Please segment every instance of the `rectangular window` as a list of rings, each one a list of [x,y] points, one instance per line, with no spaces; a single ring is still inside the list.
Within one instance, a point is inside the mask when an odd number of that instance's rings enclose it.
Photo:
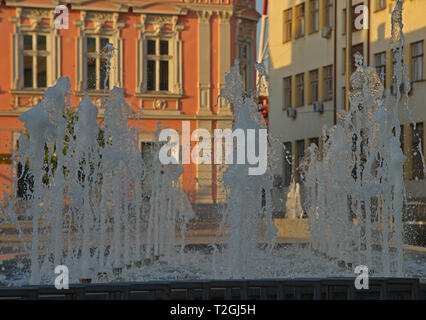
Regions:
[[[147,42],[147,91],[169,91],[169,76],[171,56],[169,54],[169,40],[161,39],[148,39]]]
[[[386,8],[386,0],[378,0],[374,1],[376,2],[376,11],[381,10]]]
[[[333,25],[333,0],[325,0],[325,25],[331,28]]]
[[[332,99],[333,89],[333,66],[331,65],[329,66],[324,67],[324,101],[328,101]]]
[[[87,70],[86,85],[87,89],[92,90],[102,90],[110,87],[109,82],[109,77],[107,80],[107,61],[108,53],[105,47],[109,42],[109,38],[101,37],[94,37],[87,37],[86,40],[87,60],[86,63]]]
[[[302,73],[303,74],[299,74],[296,76],[297,92],[297,106],[303,106],[304,104],[304,74]]]
[[[375,61],[376,71],[380,78],[384,87],[386,87],[386,52],[382,52],[375,55]]]
[[[287,110],[286,109],[291,107],[292,89],[292,81],[291,77],[287,77],[283,79],[283,110]]]
[[[23,37],[23,45],[24,49],[23,54],[23,76],[24,88],[47,88],[47,60],[48,56],[47,45],[47,38],[45,35],[29,34],[25,34]]]
[[[319,28],[319,0],[310,0],[311,22],[311,28],[310,32],[313,33],[318,32]]]
[[[292,170],[292,146],[291,142],[285,142],[284,145],[284,174],[283,181],[284,187],[288,187],[289,186],[291,182]]]
[[[305,33],[305,5],[303,4],[299,4],[301,5],[296,6],[296,38],[303,37]]]
[[[423,80],[423,41],[420,41],[415,43],[411,44],[411,67],[412,65],[411,76],[413,81],[418,81]]]
[[[289,9],[284,11],[284,42],[291,41],[292,37],[292,9]]]
[[[317,101],[318,101],[318,70],[314,70],[310,72],[310,80],[311,98],[311,102],[313,103]]]
[[[421,152],[424,152],[423,147],[422,149],[421,143],[423,142],[424,130],[423,123],[416,123],[416,127],[414,128],[413,129],[412,150],[413,164],[413,179],[416,180],[424,179],[424,173],[423,162]]]

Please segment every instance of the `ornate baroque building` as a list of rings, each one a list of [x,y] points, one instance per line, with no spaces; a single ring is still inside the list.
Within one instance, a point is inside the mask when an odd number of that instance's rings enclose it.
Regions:
[[[12,165],[11,156],[16,146],[16,142],[23,130],[23,124],[18,119],[19,115],[36,105],[43,95],[46,88],[55,84],[59,77],[67,76],[71,79],[72,93],[71,105],[76,106],[87,91],[93,102],[100,108],[99,117],[101,122],[103,115],[101,103],[105,83],[107,91],[115,86],[124,88],[125,97],[134,114],[130,124],[138,129],[141,148],[153,141],[158,122],[167,127],[182,131],[182,120],[190,121],[191,129],[204,128],[211,131],[217,128],[228,128],[232,126],[232,111],[230,106],[219,100],[218,96],[225,85],[225,75],[233,64],[235,59],[239,58],[244,82],[247,89],[254,88],[254,66],[256,47],[256,27],[259,16],[255,9],[255,0],[184,0],[166,1],[160,0],[94,1],[72,0],[65,1],[45,0],[7,0],[0,3],[0,43],[4,46],[0,53],[2,72],[0,76],[0,184],[3,191],[9,190],[16,172]],[[184,166],[185,171],[182,180],[182,188],[191,194],[193,201],[199,203],[212,203],[222,201],[221,192],[216,185],[218,169],[215,165],[201,165],[189,164]],[[66,5],[69,13],[67,29],[55,29],[55,7],[59,5]],[[109,80],[105,80],[105,58],[101,51],[108,42],[115,47]]]

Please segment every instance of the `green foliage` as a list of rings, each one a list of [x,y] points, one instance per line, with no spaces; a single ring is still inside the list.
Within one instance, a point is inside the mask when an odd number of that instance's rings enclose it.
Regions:
[[[75,125],[78,120],[78,110],[73,108],[66,108],[64,111],[63,118],[67,121],[66,130],[64,137],[64,143],[62,151],[63,156],[67,156],[71,142],[76,140],[75,129]],[[41,181],[46,185],[49,185],[50,178],[54,177],[58,164],[57,148],[54,144],[51,151],[46,143],[44,149],[44,156],[43,167],[44,173]],[[97,137],[98,145],[100,150],[105,147],[104,129],[99,129]],[[85,178],[83,167],[87,164],[84,158],[80,163],[80,169],[78,173],[78,181],[83,185]],[[90,164],[90,176],[94,171],[95,166],[100,167],[101,163],[96,164]],[[65,178],[69,174],[69,170],[63,165],[62,170]],[[29,141],[30,139],[29,133],[26,129],[23,133]]]

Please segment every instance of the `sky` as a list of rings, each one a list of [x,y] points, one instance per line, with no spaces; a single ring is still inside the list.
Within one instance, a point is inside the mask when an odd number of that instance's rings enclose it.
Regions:
[[[256,8],[259,13],[262,14],[263,10],[263,6],[264,0],[256,0]],[[259,20],[257,28],[257,51],[259,47],[260,32],[261,22],[261,20]],[[265,36],[265,41],[267,38],[267,33]],[[257,61],[257,56],[259,55],[256,55],[256,59]]]

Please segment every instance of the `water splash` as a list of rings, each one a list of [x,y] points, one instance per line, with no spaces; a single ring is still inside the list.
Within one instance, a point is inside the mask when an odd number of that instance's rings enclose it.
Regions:
[[[272,199],[271,195],[272,185],[272,178],[270,165],[264,175],[248,175],[249,166],[246,158],[245,164],[228,164],[223,170],[222,177],[219,182],[223,184],[226,195],[226,206],[223,212],[223,218],[219,230],[223,230],[226,225],[229,229],[229,233],[225,237],[226,247],[225,251],[226,261],[224,267],[230,278],[245,278],[259,274],[262,267],[258,260],[260,252],[258,246],[259,241],[264,243],[264,248],[270,255],[275,243],[276,229],[272,220]],[[249,129],[265,129],[266,125],[264,119],[257,110],[257,95],[251,96],[246,93],[243,88],[237,60],[231,71],[226,77],[226,86],[220,96],[233,106],[234,116],[233,130],[242,129],[247,136]],[[254,145],[258,145],[258,135]],[[231,152],[236,152],[237,146]]]
[[[47,89],[42,102],[20,116],[28,132],[19,139],[18,161],[27,162],[34,181],[32,191],[27,188],[27,208],[24,214],[16,211],[12,200],[8,207],[8,221],[16,225],[25,249],[30,248],[31,269],[30,284],[51,283],[56,265],[64,264],[69,268],[70,282],[78,282],[81,278],[96,281],[125,277],[123,270],[138,268],[146,261],[151,262],[155,259],[182,259],[185,225],[194,214],[185,193],[181,190],[179,181],[184,169],[179,165],[162,166],[157,160],[152,167],[142,159],[136,130],[129,127],[130,108],[125,101],[123,90],[115,87],[110,93],[105,105],[104,120],[102,124],[97,123],[98,111],[86,94],[76,109],[69,106],[70,82],[68,78],[60,78],[55,86]],[[32,229],[30,233],[22,229],[20,219],[22,215],[32,220]],[[177,232],[180,232],[180,255],[176,256]],[[153,170],[153,174],[149,176],[149,170]]]
[[[306,174],[306,184],[308,191],[308,211],[312,248],[347,265],[366,265],[377,273],[387,276],[394,275],[399,276],[403,274],[402,227],[402,219],[404,198],[403,165],[405,159],[400,146],[400,125],[398,117],[398,107],[401,96],[399,92],[394,106],[389,106],[382,83],[374,68],[362,66],[362,58],[359,54],[356,58],[356,70],[351,77],[350,110],[344,117],[343,121],[326,132],[324,148],[321,156],[315,146],[310,147],[309,165]],[[392,15],[392,30],[393,48],[397,61],[395,68],[395,81],[398,88],[406,71],[404,61],[402,23],[402,3],[398,2]]]

